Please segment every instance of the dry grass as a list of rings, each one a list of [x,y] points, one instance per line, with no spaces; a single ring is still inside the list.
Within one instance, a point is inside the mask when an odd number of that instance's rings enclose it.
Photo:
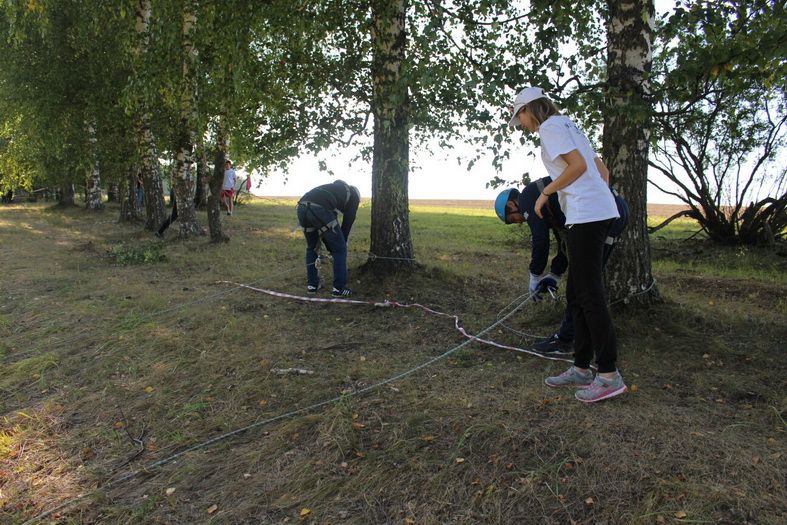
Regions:
[[[654,246],[655,268],[666,302],[644,312],[616,312],[623,374],[637,392],[592,407],[578,404],[568,391],[548,390],[541,381],[560,365],[474,344],[409,377],[360,396],[352,393],[417,365],[463,342],[450,321],[417,311],[291,302],[216,283],[227,279],[299,294],[303,289],[302,244],[290,201],[260,201],[242,208],[226,223],[233,242],[214,246],[202,239],[157,243],[136,227],[115,224],[115,210],[97,215],[27,206],[0,207],[0,259],[4,272],[0,310],[2,423],[0,440],[0,522],[18,523],[82,493],[89,495],[47,521],[57,523],[587,523],[784,523],[786,390],[784,258],[767,252],[751,254],[664,239]],[[417,255],[424,268],[415,274],[378,278],[358,270],[368,246],[369,214],[364,207],[351,240],[351,277],[359,299],[417,301],[460,316],[470,332],[480,332],[525,285],[520,233],[500,226],[492,216],[414,212],[412,219]],[[333,397],[327,407],[238,434],[114,486],[106,483],[207,439]],[[505,324],[509,328],[544,334],[560,321],[560,305],[530,306]],[[532,342],[501,327],[489,335],[510,345]],[[276,375],[275,368],[308,368],[314,375]]]

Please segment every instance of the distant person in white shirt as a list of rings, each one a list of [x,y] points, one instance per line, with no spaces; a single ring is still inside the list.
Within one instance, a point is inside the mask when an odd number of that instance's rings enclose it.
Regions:
[[[560,375],[546,378],[545,383],[551,387],[569,386],[578,388],[574,396],[581,402],[595,402],[622,394],[628,389],[616,367],[617,347],[614,329],[608,307],[602,272],[605,241],[612,224],[619,214],[613,195],[609,189],[607,168],[596,155],[588,139],[568,117],[564,117],[540,87],[527,87],[517,95],[511,108],[512,116],[509,125],[515,128],[521,126],[531,133],[538,133],[541,144],[541,158],[552,181],[544,187],[534,205],[534,212],[539,218],[544,216],[542,210],[552,194],[557,193],[561,208],[566,215],[567,241],[569,265],[566,292],[566,298],[575,323],[574,365]],[[595,354],[598,371],[594,379],[589,365]]]
[[[228,216],[231,216],[234,210],[234,198],[236,179],[236,173],[232,166],[232,162],[228,159],[225,163],[224,179],[220,195],[220,202],[226,206]]]

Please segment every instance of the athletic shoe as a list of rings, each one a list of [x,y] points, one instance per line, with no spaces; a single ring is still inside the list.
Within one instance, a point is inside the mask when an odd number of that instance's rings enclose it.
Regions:
[[[573,353],[570,342],[566,342],[560,339],[556,333],[551,336],[541,341],[534,344],[532,348],[535,351],[546,354],[569,354]]]
[[[627,388],[621,375],[617,373],[615,378],[611,379],[605,379],[598,375],[590,386],[576,392],[575,396],[577,400],[588,403],[592,403],[606,399],[625,393]]]
[[[572,386],[574,387],[585,388],[593,383],[593,376],[591,371],[581,372],[573,366],[572,366],[558,376],[553,376],[545,378],[545,384],[550,387]]]
[[[231,216],[233,214],[231,212],[227,212],[227,216]]]
[[[346,287],[342,289],[341,290],[334,287],[331,292],[333,296],[340,297],[348,297],[352,294],[352,290]]]
[[[322,284],[320,282],[317,286],[307,285],[307,292],[310,293],[315,293],[322,288]]]

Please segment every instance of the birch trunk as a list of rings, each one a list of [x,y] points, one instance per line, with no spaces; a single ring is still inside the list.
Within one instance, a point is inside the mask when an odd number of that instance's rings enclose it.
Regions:
[[[372,176],[372,195],[370,257],[367,263],[376,270],[389,271],[413,267],[413,247],[409,223],[408,194],[409,152],[409,98],[406,83],[402,76],[407,41],[405,24],[408,0],[373,0],[372,5],[371,39],[373,52],[371,72],[373,89],[372,110],[374,121],[374,134]]]
[[[98,211],[104,208],[102,200],[101,183],[99,164],[96,150],[97,148],[97,140],[95,128],[94,124],[87,124],[87,129],[90,155],[89,153],[90,165],[87,183],[86,204],[86,209],[92,211]]]
[[[157,151],[150,125],[150,116],[145,97],[139,99],[135,124],[141,163],[141,168],[140,172],[143,184],[146,216],[145,221],[145,229],[155,232],[167,216],[163,198],[163,185],[159,168]],[[151,0],[139,0],[136,9],[136,42],[133,50],[135,74],[138,78],[143,77],[144,65],[149,43],[149,29],[151,13]]]
[[[207,206],[207,198],[209,190],[209,178],[210,176],[205,148],[203,141],[197,141],[195,148],[196,174],[196,190],[194,200],[194,204],[197,209],[205,209]]]
[[[222,231],[220,200],[220,193],[223,182],[227,147],[226,138],[224,127],[224,117],[220,114],[216,134],[216,148],[214,158],[214,164],[213,173],[209,182],[210,190],[210,194],[208,198],[208,219],[209,233],[211,242],[227,242],[230,238]]]
[[[182,71],[181,75],[180,114],[178,137],[178,149],[173,180],[173,187],[178,204],[178,220],[180,236],[186,238],[192,235],[204,235],[204,231],[197,220],[194,202],[195,185],[196,187],[193,153],[193,124],[196,120],[194,115],[196,83],[195,73],[196,51],[193,41],[193,36],[197,20],[194,2],[190,0],[186,0],[183,4],[182,16],[181,45],[181,61]]]
[[[613,301],[625,298],[627,303],[648,304],[658,298],[651,271],[650,245],[647,229],[647,182],[649,134],[648,121],[651,109],[645,97],[649,93],[648,77],[652,63],[652,47],[655,21],[653,0],[607,0],[609,18],[607,30],[608,46],[606,107],[603,137],[603,157],[611,172],[611,183],[626,199],[630,208],[629,223],[613,253],[606,270],[609,298]]]

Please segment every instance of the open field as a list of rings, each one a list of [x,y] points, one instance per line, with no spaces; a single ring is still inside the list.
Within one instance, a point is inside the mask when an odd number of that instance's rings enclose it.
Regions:
[[[448,200],[426,199],[411,199],[410,203],[413,208],[432,207],[456,209],[493,209],[494,201],[490,200]],[[658,217],[669,217],[680,211],[686,209],[686,206],[678,204],[661,204],[649,203],[647,208],[649,216]],[[279,200],[295,200],[299,197],[268,197],[268,199]]]
[[[42,522],[69,524],[207,523],[432,524],[620,524],[683,523],[778,524],[787,522],[787,358],[787,251],[718,247],[692,235],[698,228],[689,221],[677,221],[653,236],[653,267],[664,301],[647,310],[613,310],[620,346],[621,370],[633,392],[589,407],[576,402],[571,392],[546,388],[542,380],[565,365],[475,343],[466,345],[450,319],[411,309],[299,302],[242,289],[223,280],[302,296],[305,289],[302,234],[295,227],[294,200],[267,198],[243,205],[224,224],[232,242],[213,246],[204,239],[159,241],[135,225],[116,224],[117,209],[97,214],[32,205],[0,206],[0,298],[0,523],[19,523],[73,500]],[[369,205],[363,204],[350,241],[350,274],[356,300],[416,302],[459,317],[470,334],[484,332],[527,287],[528,240],[522,227],[501,225],[489,207],[444,208],[413,202],[411,222],[419,271],[381,279],[362,270],[368,253]],[[485,336],[520,348],[557,328],[562,303],[528,303]]]

